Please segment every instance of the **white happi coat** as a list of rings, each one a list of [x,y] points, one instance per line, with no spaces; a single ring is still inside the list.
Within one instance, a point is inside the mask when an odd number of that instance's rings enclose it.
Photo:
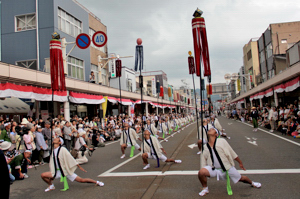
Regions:
[[[154,124],[150,124],[150,128],[149,128],[148,124],[146,124],[144,127],[145,127],[145,131],[146,129],[151,129],[151,132],[150,133],[151,133],[151,135],[157,135],[157,129],[156,129]],[[151,133],[152,132],[152,133]]]
[[[223,163],[226,170],[228,171],[231,167],[235,166],[234,161],[238,156],[231,147],[225,139],[221,138],[217,138],[216,147],[216,149]],[[202,168],[206,166],[212,166],[212,162],[209,150],[206,144],[204,146],[203,154],[201,160],[201,164],[200,162],[201,168]]]
[[[207,133],[209,129],[213,127],[212,126],[210,123],[207,125],[203,126],[203,138],[207,141],[208,141],[207,134],[205,130],[204,129],[205,127],[207,131]],[[202,139],[202,129],[200,124],[199,131],[199,139]]]
[[[136,133],[136,131],[134,129],[130,128],[127,130],[123,130],[121,134],[120,143],[120,145],[125,144],[129,144],[131,143],[127,143],[127,133],[124,132],[127,131],[125,132],[129,131],[129,135],[132,142],[131,145],[134,146],[136,145],[136,142],[139,137]]]
[[[77,164],[78,164],[71,154],[70,153],[65,147],[61,147],[60,145],[61,148],[58,155],[59,161],[62,169],[65,176],[69,175],[73,175],[75,171],[77,168]],[[54,151],[53,151],[50,157],[49,168],[50,166],[50,171],[53,177],[55,174],[55,168],[53,159],[53,155]],[[58,167],[57,169],[59,169]]]
[[[161,148],[163,148],[158,140],[155,136],[151,136],[152,142],[156,152],[158,156],[159,159],[162,155],[162,151]],[[145,144],[146,140],[145,139],[141,146],[141,149],[143,149],[143,153],[140,154],[142,155],[144,153],[150,153],[151,155],[151,150],[150,146],[146,143]]]

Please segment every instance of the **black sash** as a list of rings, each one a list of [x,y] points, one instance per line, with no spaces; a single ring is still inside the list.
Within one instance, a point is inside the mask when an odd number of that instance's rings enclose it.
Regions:
[[[152,146],[154,153],[155,157],[156,155],[157,160],[159,160],[158,156],[152,141],[151,136],[150,137],[150,141],[151,145],[148,143],[146,139],[145,141],[148,145],[150,148],[150,153],[151,151],[151,147]],[[151,155],[153,155],[152,152]]]
[[[130,129],[128,129],[128,133],[127,135],[126,130],[123,131],[123,142],[125,143],[127,144],[127,140],[126,138],[126,143],[124,140],[125,139],[124,132],[125,132],[127,136],[128,136],[131,143],[131,145],[133,145],[132,141],[130,137],[130,131],[129,133]]]
[[[59,158],[59,154],[61,147],[60,145],[57,153],[57,159],[58,163],[57,161],[59,168],[59,169],[61,173],[62,177],[65,177],[64,173],[60,164]],[[53,177],[54,179],[56,177],[57,171],[56,163],[54,149],[53,151],[53,156],[55,171],[55,173]]]
[[[148,127],[148,124],[147,126],[150,132],[153,136],[155,136],[152,131],[151,128],[151,123]]]
[[[217,138],[214,143],[213,149],[218,160],[223,171],[225,172],[226,170],[224,165],[216,149],[216,144]],[[208,142],[207,145],[207,146],[209,150],[212,162],[212,167],[213,171],[215,169],[214,164],[214,160],[212,150]]]

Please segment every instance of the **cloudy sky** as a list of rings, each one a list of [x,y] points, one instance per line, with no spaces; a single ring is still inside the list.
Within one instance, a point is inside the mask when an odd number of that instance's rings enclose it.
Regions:
[[[144,49],[144,71],[164,70],[168,77],[168,83],[178,88],[182,84],[181,80],[184,78],[192,89],[192,81],[191,77],[188,73],[188,66],[187,62],[188,54],[188,50],[193,52],[192,29],[191,24],[192,16],[197,7],[204,12],[202,16],[205,18],[209,49],[212,75],[212,83],[218,83],[225,82],[224,78],[224,74],[238,72],[239,68],[243,65],[242,52],[243,46],[251,40],[249,39],[259,37],[267,28],[270,23],[277,23],[295,21],[300,21],[300,1],[290,0],[187,0],[109,0],[77,0],[98,17],[107,26],[108,34],[108,52],[118,54],[121,56],[134,56],[135,52],[136,38],[142,38]],[[122,59],[122,64],[130,68],[134,68],[134,58]],[[199,78],[196,79],[196,85],[199,85]]]

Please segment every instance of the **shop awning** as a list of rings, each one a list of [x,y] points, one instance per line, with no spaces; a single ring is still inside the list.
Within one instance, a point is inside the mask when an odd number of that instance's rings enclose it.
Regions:
[[[17,98],[13,97],[9,98],[7,98],[0,100],[0,113],[6,113],[4,114],[10,113],[17,114],[17,113],[21,114],[28,113],[30,106],[23,101]]]
[[[299,76],[285,83],[278,85],[274,87],[274,92],[279,93],[281,93],[285,91],[286,92],[290,92],[296,89],[300,86],[300,78]]]
[[[110,97],[108,95],[108,101],[109,101],[114,104],[118,102],[124,105],[132,105],[133,103],[133,101],[129,99],[124,99],[123,97],[121,101],[120,98]]]
[[[1,83],[0,86],[0,97],[2,98],[9,97],[13,97],[30,99],[34,99],[40,101],[52,101],[52,91],[50,88],[46,88],[36,87],[28,85],[18,85],[11,83]],[[67,97],[67,91],[54,91],[54,93],[53,100],[59,102],[64,102],[68,100]]]
[[[106,101],[105,100],[102,95],[94,95],[82,93],[79,93],[71,91],[69,93],[69,98],[70,102],[78,104],[100,104]]]
[[[269,88],[271,89],[267,89],[265,92],[265,97],[269,97],[273,95],[273,88]]]

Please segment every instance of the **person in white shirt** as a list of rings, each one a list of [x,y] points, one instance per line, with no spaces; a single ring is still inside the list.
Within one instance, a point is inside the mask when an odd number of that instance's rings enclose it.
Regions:
[[[246,176],[242,176],[236,169],[234,165],[234,160],[238,162],[241,169],[246,170],[244,167],[242,162],[238,156],[233,150],[226,140],[221,138],[217,138],[218,136],[216,129],[210,129],[207,134],[209,141],[204,147],[203,154],[201,157],[201,168],[198,174],[199,181],[200,181],[203,188],[199,195],[204,196],[209,193],[207,182],[207,177],[214,178],[212,177],[217,177],[218,180],[227,180],[227,190],[229,195],[233,195],[232,194],[229,177],[234,183],[241,182],[246,183],[250,185],[255,188],[260,188],[262,183],[252,181]]]
[[[165,156],[166,155],[167,155],[166,151],[163,148],[156,137],[155,136],[151,136],[151,134],[147,128],[144,133],[144,141],[141,146],[142,150],[143,148],[142,156],[143,162],[145,166],[143,169],[148,169],[150,168],[150,164],[148,162],[148,158],[158,160],[158,159],[164,162],[169,162],[180,163],[183,161],[179,160],[169,159]],[[162,152],[165,154],[163,156]]]

